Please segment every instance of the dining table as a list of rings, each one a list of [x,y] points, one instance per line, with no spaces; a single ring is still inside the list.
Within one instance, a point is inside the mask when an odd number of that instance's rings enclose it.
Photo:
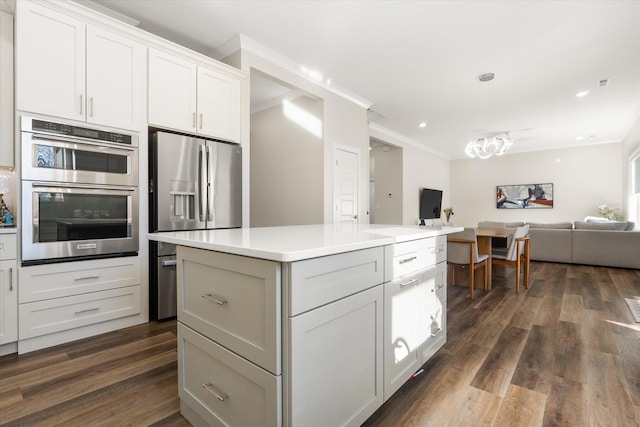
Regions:
[[[505,242],[509,237],[514,235],[516,228],[476,228],[476,234],[478,245],[478,254],[485,254],[489,255],[488,270],[489,282],[488,286],[490,291],[492,288],[492,265],[491,258],[494,240],[495,239],[505,239]]]

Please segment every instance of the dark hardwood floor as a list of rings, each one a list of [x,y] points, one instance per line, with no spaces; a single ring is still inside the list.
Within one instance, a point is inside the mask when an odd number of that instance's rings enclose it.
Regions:
[[[635,323],[624,297],[640,298],[640,271],[532,262],[530,289],[515,294],[512,268],[505,268],[506,276],[495,275],[493,291],[476,291],[474,301],[469,300],[467,288],[450,285],[448,296],[448,342],[424,367],[424,373],[406,384],[366,422],[365,426],[470,426],[483,425],[506,426],[640,426],[640,324]],[[175,321],[150,323],[23,355],[11,355],[0,358],[0,425],[85,425],[185,426],[190,424],[178,414]]]

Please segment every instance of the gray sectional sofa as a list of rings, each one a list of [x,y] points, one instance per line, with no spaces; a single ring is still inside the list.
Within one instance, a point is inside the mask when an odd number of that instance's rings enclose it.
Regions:
[[[531,260],[542,261],[640,269],[640,231],[633,231],[635,223],[629,222],[596,222],[576,221],[572,223],[568,222],[558,223],[529,223],[529,234],[531,238]],[[525,225],[517,222],[505,223],[484,221],[479,226],[513,227]]]

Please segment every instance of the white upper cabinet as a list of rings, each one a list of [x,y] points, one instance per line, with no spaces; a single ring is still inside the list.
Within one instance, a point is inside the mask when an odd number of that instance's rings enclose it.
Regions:
[[[88,122],[123,128],[135,129],[137,124],[145,122],[145,111],[144,104],[146,96],[145,83],[146,66],[145,61],[146,48],[142,45],[124,37],[92,26],[87,26],[87,71],[86,84],[87,102],[86,109]]]
[[[149,48],[149,124],[234,142],[240,142],[240,79],[219,70],[198,65],[173,55]]]
[[[14,168],[14,142],[13,123],[14,119],[13,90],[13,16],[0,9],[0,166]]]
[[[197,76],[196,65],[173,55],[149,48],[148,53],[149,73],[148,116],[149,124],[190,132],[196,132],[196,80]]]
[[[79,120],[84,119],[85,77],[85,24],[79,20],[32,3],[20,1],[16,3],[16,98],[17,109],[72,119]]]
[[[216,71],[198,66],[198,94],[197,98],[198,122],[198,133],[217,137],[221,139],[239,142],[240,138],[240,80],[220,73]]]
[[[32,112],[128,129],[137,129],[144,119],[145,46],[134,41],[102,29],[96,28],[70,16],[37,4],[26,2],[17,2],[16,35],[16,83],[17,109]]]

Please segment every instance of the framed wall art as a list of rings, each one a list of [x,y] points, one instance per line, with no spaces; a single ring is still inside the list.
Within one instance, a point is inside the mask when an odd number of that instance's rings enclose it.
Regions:
[[[545,183],[543,184],[502,185],[496,187],[497,203],[496,207],[499,209],[530,209],[553,208],[554,199],[553,198],[553,183]]]

